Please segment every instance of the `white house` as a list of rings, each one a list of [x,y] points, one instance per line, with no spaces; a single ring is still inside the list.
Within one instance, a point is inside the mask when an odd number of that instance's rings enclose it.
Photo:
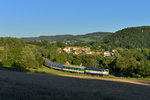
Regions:
[[[105,51],[104,53],[104,57],[109,56],[111,56],[111,53],[109,51]]]

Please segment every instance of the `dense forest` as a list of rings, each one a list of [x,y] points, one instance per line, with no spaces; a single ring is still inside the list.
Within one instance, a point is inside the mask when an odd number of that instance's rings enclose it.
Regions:
[[[150,26],[144,26],[140,27],[134,27],[128,28],[118,31],[113,34],[107,36],[103,38],[102,43],[106,45],[106,48],[116,48],[118,47],[130,49],[139,48],[150,48]]]
[[[3,66],[7,66],[18,67],[27,68],[28,66],[28,68],[32,67],[33,68],[37,68],[41,66],[42,66],[42,61],[43,63],[42,59],[43,60],[39,50],[40,50],[40,49],[33,45],[28,45],[21,40],[16,38],[0,38],[0,44],[2,51],[1,49],[0,55],[0,59],[2,60],[1,63]]]
[[[73,44],[68,44],[59,41],[55,43],[47,41],[47,40],[38,41],[24,42],[23,40],[15,38],[0,38],[0,55],[1,65],[4,66],[8,66],[26,68],[37,68],[42,67],[44,57],[52,61],[60,63],[66,63],[66,61],[71,62],[69,63],[76,65],[80,65],[82,62],[82,65],[92,67],[97,67],[106,68],[110,70],[110,74],[112,74],[118,76],[142,77],[149,77],[150,75],[150,39],[149,41],[150,35],[150,27],[148,26],[144,26],[142,27],[138,27],[128,28],[118,31],[115,33],[105,37],[104,39],[96,41],[96,42],[85,43],[79,42],[79,41]],[[57,52],[57,49],[66,47],[67,46],[87,46],[91,47],[92,50],[99,51],[105,51],[115,49],[116,51],[114,54],[114,56],[104,57],[104,55],[90,54],[82,54],[76,55],[71,53],[61,52],[62,53]]]
[[[79,41],[84,42],[88,42],[96,40],[99,40],[106,36],[110,34],[113,34],[109,32],[93,32],[95,33],[90,33],[83,35],[63,35],[49,36],[45,36],[35,37],[21,38],[23,40],[27,42],[37,40],[35,41],[46,40],[50,42],[56,41],[60,41],[67,42],[67,41],[72,42]]]

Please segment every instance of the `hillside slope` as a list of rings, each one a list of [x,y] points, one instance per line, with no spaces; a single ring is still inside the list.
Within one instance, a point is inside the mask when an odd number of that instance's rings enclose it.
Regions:
[[[120,47],[131,49],[132,48],[150,48],[150,26],[142,26],[140,27],[134,27],[128,28],[118,31],[113,34],[109,35],[104,38],[103,38],[102,42],[108,47],[109,46],[111,46],[111,48],[115,48]]]
[[[147,98],[150,98],[150,91],[149,93],[150,87],[148,86],[140,85],[129,83],[113,81],[104,80],[88,79],[80,78],[64,77],[55,75],[47,74],[42,74],[28,73],[9,71],[4,71],[0,70],[0,100],[51,100],[147,100]]]
[[[76,41],[87,42],[101,39],[106,36],[112,33],[108,32],[93,32],[95,33],[90,33],[83,35],[63,35],[49,36],[45,36],[35,37],[21,38],[23,40],[28,42],[29,41],[36,40],[40,41],[38,40],[47,40],[51,42],[54,41]]]

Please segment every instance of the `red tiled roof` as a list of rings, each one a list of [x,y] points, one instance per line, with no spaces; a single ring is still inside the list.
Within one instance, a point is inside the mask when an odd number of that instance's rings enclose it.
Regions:
[[[96,54],[100,54],[100,52],[96,52]]]

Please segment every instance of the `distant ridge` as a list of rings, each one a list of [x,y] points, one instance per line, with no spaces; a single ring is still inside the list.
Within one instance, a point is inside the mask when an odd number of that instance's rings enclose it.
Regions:
[[[113,34],[110,32],[93,32],[95,33],[90,33],[83,35],[69,35],[71,34],[63,35],[49,36],[44,36],[34,37],[30,37],[20,38],[23,40],[27,42],[35,40],[39,41],[42,40],[47,40],[51,42],[54,41],[65,41],[63,42],[68,41],[75,41],[88,42],[92,41],[99,40],[108,35]]]

